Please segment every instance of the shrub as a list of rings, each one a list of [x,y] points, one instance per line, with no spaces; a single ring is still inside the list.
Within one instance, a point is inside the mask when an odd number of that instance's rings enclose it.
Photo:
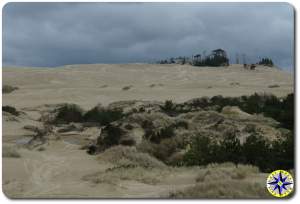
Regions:
[[[223,139],[223,140],[220,141],[219,153],[220,161],[223,162],[232,162],[236,164],[237,165],[241,160],[241,154],[242,150],[240,142],[241,141],[237,138],[235,133],[227,133]]]
[[[240,198],[244,199],[251,198],[269,198],[271,197],[265,189],[265,184],[263,183],[245,181],[235,180],[229,180],[217,179],[213,181],[203,183],[199,183],[191,187],[189,187],[183,190],[172,192],[170,195],[171,198],[186,198],[190,199],[197,198],[203,198],[207,199],[208,198],[212,199],[214,198],[218,199],[231,198]]]
[[[7,112],[11,114],[16,116],[20,115],[20,112],[15,109],[17,108],[10,106],[2,106],[2,111]]]
[[[19,89],[20,88],[8,85],[3,85],[2,89],[2,93],[5,94],[10,93],[14,91]]]
[[[198,55],[194,56],[196,57],[194,61],[193,60],[193,65],[196,66],[228,66],[229,64],[229,60],[227,57],[226,51],[225,51],[221,49],[215,49],[217,50],[213,50],[209,56],[203,57],[201,59],[197,59],[199,58],[197,57],[202,55]]]
[[[197,107],[204,108],[209,106],[210,104],[210,99],[207,97],[203,97],[199,98],[193,99],[187,104],[190,105],[193,107]]]
[[[274,64],[271,58],[263,58],[257,63],[260,65],[262,65],[272,67],[274,66]]]
[[[281,87],[277,84],[272,84],[274,85],[269,85],[268,88],[276,88]]]
[[[199,172],[196,178],[196,185],[177,191],[171,193],[170,196],[174,198],[245,198],[265,198],[269,196],[268,192],[265,189],[265,183],[261,182],[257,183],[252,181],[255,180],[260,179],[259,171],[257,167],[248,165],[240,165],[236,166],[231,163],[224,163],[218,164],[209,165],[205,168],[198,169]]]
[[[175,116],[176,114],[176,104],[174,104],[172,100],[166,100],[163,106],[160,106],[161,110],[165,112],[167,114],[171,116]]]
[[[219,147],[215,141],[211,140],[209,136],[205,136],[197,135],[192,139],[191,145],[190,143],[190,148],[186,154],[184,156],[184,161],[185,165],[206,165],[210,163],[215,162],[219,160],[219,154],[218,156]]]
[[[148,153],[149,154],[169,165],[182,165],[182,159],[183,153],[179,152],[185,148],[186,144],[185,138],[180,136],[181,135],[177,135],[171,138],[167,138],[160,141],[160,143],[151,143],[153,142],[147,140],[143,140],[137,147],[139,151]]]
[[[282,127],[287,128],[293,131],[294,125],[294,93],[290,94],[283,98],[279,98],[273,95],[255,93],[255,94],[248,96],[235,97],[231,97],[215,96],[209,99],[205,97],[197,99],[192,100],[190,103],[191,106],[196,107],[206,108],[214,106],[219,107],[215,110],[221,111],[223,107],[228,106],[237,106],[243,111],[252,114],[256,114],[263,113],[266,117],[270,117],[281,123]]]
[[[107,133],[106,135],[101,141],[105,147],[110,147],[116,145],[118,145],[120,141],[121,135],[123,135],[122,129],[120,127],[110,124],[108,124],[105,128],[106,133]],[[99,145],[101,145],[100,143]]]
[[[82,122],[83,120],[83,111],[78,105],[74,104],[66,104],[57,109],[57,114],[54,121],[56,123],[63,123],[78,122]]]
[[[138,152],[136,148],[127,146],[117,145],[119,146],[114,146],[110,148],[103,152],[103,153],[99,154],[98,159],[104,161],[112,163],[116,165],[117,166],[128,166],[128,165],[141,167],[146,168],[163,168],[166,166],[160,161],[159,161],[153,157],[146,153]]]
[[[294,163],[295,159],[294,150],[294,135],[289,132],[285,134],[284,134],[283,138],[281,138],[272,142],[272,148],[270,151],[270,160],[273,161],[273,165],[274,165],[273,169],[294,169]]]
[[[121,89],[124,91],[126,91],[132,88],[132,85],[128,86],[125,86]]]
[[[269,158],[270,152],[270,147],[271,149],[269,142],[259,135],[254,133],[248,137],[247,137],[245,142],[242,147],[243,161],[245,163],[251,164],[257,166],[263,171],[268,171],[272,165],[270,163],[271,161],[265,159]]]
[[[83,117],[85,122],[96,122],[101,124],[102,125],[106,125],[114,121],[118,120],[122,118],[123,114],[121,110],[113,110],[102,108],[101,106],[97,106],[93,108],[85,113]]]
[[[164,139],[173,137],[175,135],[174,131],[174,127],[171,125],[169,126],[164,126],[158,129],[159,130],[154,130],[150,128],[146,129],[145,132],[145,137],[151,141],[151,142],[156,143],[160,143],[160,141]]]
[[[178,146],[177,141],[176,141],[172,138],[168,138],[170,139],[166,139],[162,140],[159,144],[154,145],[155,152],[154,150],[153,155],[160,160],[166,162],[171,155],[176,152]]]
[[[45,151],[46,149],[46,148],[42,146],[38,148],[37,151]]]
[[[106,183],[115,185],[119,185],[121,181],[126,180],[133,181],[137,181],[140,183],[150,184],[152,185],[156,184],[162,180],[169,172],[168,170],[164,170],[155,168],[150,170],[146,168],[140,167],[130,166],[124,165],[122,166],[114,167],[104,170],[106,171],[99,172],[84,176],[82,179],[93,183],[96,184]]]
[[[232,162],[236,164],[240,163],[249,164],[259,167],[260,170],[264,172],[269,172],[275,169],[294,169],[294,139],[292,134],[288,131],[283,138],[270,142],[260,135],[253,133],[247,137],[245,142],[241,145],[239,139],[233,134],[225,135],[224,139],[217,142],[209,138],[211,137],[198,135],[199,136],[193,138],[190,145],[190,148],[184,156],[184,165],[206,165],[211,163]]]
[[[20,158],[21,156],[20,154],[14,147],[10,146],[3,146],[2,149],[2,157],[13,158]]]
[[[219,178],[223,178],[225,180],[237,179],[240,180],[244,179],[248,177],[252,177],[252,175],[257,174],[259,173],[259,169],[257,167],[249,165],[235,165],[232,163],[227,163],[229,162],[225,163],[209,165],[204,169],[200,169],[199,173],[196,179],[197,182],[205,182],[209,181],[218,180]]]
[[[188,121],[186,120],[177,120],[174,125],[174,128],[178,129],[181,128],[188,129],[189,125]]]

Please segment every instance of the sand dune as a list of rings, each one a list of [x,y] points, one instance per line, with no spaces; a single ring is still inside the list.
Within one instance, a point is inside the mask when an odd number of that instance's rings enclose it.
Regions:
[[[3,84],[13,85],[21,88],[11,94],[7,94],[3,99],[3,104],[12,105],[19,108],[36,106],[43,104],[55,104],[63,102],[77,103],[85,108],[89,108],[99,103],[106,105],[114,101],[135,99],[150,100],[157,100],[162,101],[167,99],[171,99],[178,102],[182,102],[195,97],[220,95],[229,96],[239,96],[245,94],[252,94],[255,92],[265,92],[272,93],[278,96],[282,96],[293,91],[293,78],[292,74],[278,69],[268,68],[261,66],[254,71],[246,70],[240,65],[232,65],[226,68],[196,67],[185,65],[124,64],[117,65],[101,64],[96,64],[92,65],[72,65],[56,68],[3,68]],[[279,87],[268,88],[273,85],[279,85]]]
[[[66,139],[75,135],[78,140],[85,142],[100,135],[98,127],[88,128],[89,132],[76,132],[71,135],[66,135],[56,140],[55,137],[46,144],[44,149],[25,149],[20,144],[31,132],[22,128],[26,125],[42,126],[42,122],[38,120],[47,104],[70,103],[75,103],[86,109],[90,108],[99,103],[106,105],[114,101],[127,100],[152,100],[163,101],[167,99],[171,99],[177,102],[182,102],[196,97],[217,95],[232,96],[248,95],[257,92],[266,92],[281,96],[293,92],[293,75],[275,68],[268,68],[260,66],[254,71],[246,70],[240,65],[232,65],[228,67],[213,68],[209,67],[195,67],[187,65],[122,64],[118,65],[100,64],[93,65],[72,65],[55,68],[3,68],[3,84],[15,86],[19,88],[11,93],[3,95],[3,105],[13,106],[25,113],[15,120],[3,115],[3,145],[15,147],[20,154],[20,158],[8,157],[3,157],[3,188],[8,197],[44,197],[53,197],[58,198],[77,197],[168,197],[173,191],[194,185],[199,169],[195,168],[186,169],[169,172],[164,176],[162,171],[154,175],[160,178],[160,182],[155,184],[148,184],[132,180],[122,180],[118,185],[107,183],[96,184],[81,179],[85,176],[95,174],[108,168],[110,164],[97,161],[95,156],[88,155],[85,151],[80,150],[81,145]],[[265,182],[265,174],[259,174],[250,178],[264,188]]]

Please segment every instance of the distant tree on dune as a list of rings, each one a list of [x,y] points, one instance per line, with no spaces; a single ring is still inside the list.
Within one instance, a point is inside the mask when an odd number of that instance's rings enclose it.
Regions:
[[[271,58],[263,58],[257,63],[260,65],[262,65],[272,67],[274,66],[274,64]]]

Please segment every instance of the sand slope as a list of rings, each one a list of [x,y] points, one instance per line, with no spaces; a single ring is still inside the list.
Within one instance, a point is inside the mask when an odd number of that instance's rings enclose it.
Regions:
[[[76,103],[86,108],[90,108],[98,103],[107,104],[114,101],[134,99],[155,100],[162,100],[171,99],[175,101],[181,102],[195,97],[220,95],[229,96],[239,96],[243,94],[252,94],[255,92],[269,92],[281,96],[285,95],[293,91],[293,74],[277,69],[260,66],[254,71],[246,70],[240,65],[232,65],[226,68],[222,67],[217,68],[205,67],[195,67],[187,65],[166,65],[144,64],[122,64],[118,65],[98,64],[93,65],[72,65],[56,68],[3,68],[3,84],[18,86],[20,89],[10,94],[6,94],[3,99],[3,103],[9,105],[13,105],[19,108],[24,107],[30,107],[43,104],[54,104],[64,102]],[[280,86],[275,88],[267,87],[275,84]],[[124,87],[128,87],[128,90],[123,90]]]
[[[94,65],[73,65],[56,68],[3,68],[3,84],[20,87],[19,89],[11,93],[3,95],[3,105],[11,105],[26,113],[16,121],[3,119],[3,145],[16,147],[21,156],[20,158],[3,157],[3,188],[8,197],[74,197],[168,197],[170,192],[193,185],[198,171],[193,169],[175,172],[162,179],[160,183],[152,185],[134,181],[122,181],[118,185],[108,184],[95,184],[82,180],[84,176],[103,171],[108,168],[109,164],[98,162],[95,157],[87,154],[84,150],[80,150],[80,145],[73,144],[63,139],[59,140],[51,140],[44,151],[30,150],[17,144],[31,133],[22,128],[26,125],[43,125],[37,120],[41,115],[41,110],[37,107],[43,107],[44,104],[54,104],[66,102],[78,104],[87,110],[99,103],[106,105],[114,101],[138,99],[163,101],[167,99],[171,99],[178,102],[182,102],[196,97],[220,95],[229,96],[237,96],[259,92],[268,92],[279,96],[283,96],[293,91],[293,78],[292,74],[276,69],[261,67],[254,71],[246,70],[240,65],[232,65],[226,68],[193,67],[186,65],[161,65],[139,64],[114,65],[98,64]],[[258,179],[261,185],[265,185],[265,175],[259,175]],[[96,137],[100,134],[92,132],[87,137]],[[280,86],[275,88],[267,87],[275,84]]]

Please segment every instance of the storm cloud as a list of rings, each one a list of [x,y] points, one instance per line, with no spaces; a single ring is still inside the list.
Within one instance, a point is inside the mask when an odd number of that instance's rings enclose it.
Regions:
[[[103,63],[118,63],[153,62],[160,59],[179,56],[188,56],[221,47],[227,51],[233,63],[237,54],[246,54],[247,62],[252,63],[258,61],[259,57],[271,57],[277,66],[289,70],[293,70],[294,40],[294,14],[293,7],[286,3],[7,3],[3,9],[3,64],[9,66],[45,66],[49,67],[70,64]]]

